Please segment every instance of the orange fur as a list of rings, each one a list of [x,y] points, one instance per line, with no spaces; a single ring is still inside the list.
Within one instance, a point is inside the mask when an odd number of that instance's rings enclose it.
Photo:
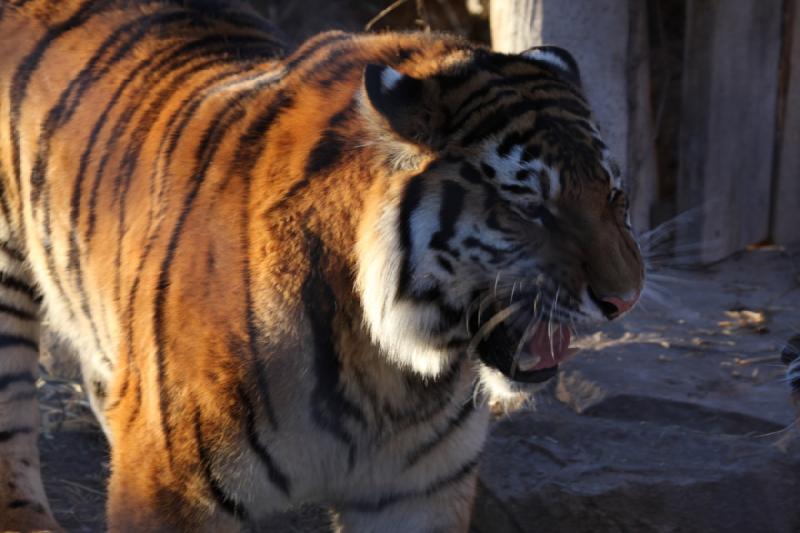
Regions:
[[[389,65],[408,76],[424,80],[459,68],[487,50],[450,36],[415,34],[350,35],[330,33],[317,36],[286,57],[266,24],[239,5],[205,14],[181,2],[142,2],[134,8],[99,2],[33,0],[20,9],[0,0],[0,46],[0,173],[9,216],[3,240],[24,251],[53,326],[72,340],[86,359],[86,379],[101,386],[93,399],[112,443],[112,475],[109,488],[109,528],[114,531],[219,531],[234,528],[238,519],[259,509],[261,495],[268,494],[274,508],[305,501],[332,502],[344,509],[378,489],[375,470],[361,464],[384,456],[365,445],[389,447],[385,461],[454,421],[476,378],[472,361],[456,362],[451,379],[419,376],[386,359],[366,321],[356,277],[368,260],[358,250],[377,250],[383,238],[375,232],[387,207],[400,205],[412,179],[446,156],[478,160],[477,147],[446,147],[404,137],[364,98],[363,79],[366,64]],[[641,288],[641,267],[633,239],[621,230],[619,213],[605,208],[609,184],[569,182],[558,205],[572,216],[562,246],[550,246],[550,257],[567,265],[576,286],[585,282],[584,262],[595,291],[613,294]],[[440,463],[459,475],[412,472],[391,494],[415,494],[426,486],[416,479],[454,484],[452,529],[466,530],[474,483],[473,453],[483,442],[485,413],[464,422],[476,436],[467,443],[445,443]],[[541,67],[510,61],[493,70],[481,70],[442,97],[456,103],[497,77],[539,75]],[[296,489],[311,482],[298,464],[313,462],[318,446],[343,451],[317,464],[321,485],[332,488],[349,475],[348,489]],[[432,417],[418,426],[390,417],[416,402]],[[300,432],[296,419],[315,419],[324,438]],[[542,98],[581,98],[558,87],[543,89]],[[409,124],[436,125],[447,117],[410,115]],[[604,173],[593,152],[584,163],[591,173]],[[328,348],[341,356],[333,362],[312,355]],[[345,511],[343,523],[361,524]],[[481,122],[480,108],[468,125]],[[590,135],[573,143],[591,144]],[[570,112],[553,114],[572,121]],[[510,121],[508,129],[527,125]]]

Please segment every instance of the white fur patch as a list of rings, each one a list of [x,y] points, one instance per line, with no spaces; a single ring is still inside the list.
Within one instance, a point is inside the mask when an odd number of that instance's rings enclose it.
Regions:
[[[533,393],[542,388],[542,384],[532,384],[518,383],[510,380],[498,370],[479,363],[479,378],[481,394],[485,397],[488,404],[493,412],[509,413],[525,407],[534,408]]]
[[[532,49],[524,52],[521,54],[525,57],[532,60],[544,62],[554,66],[558,69],[567,72],[571,72],[572,69],[569,66],[561,57],[549,50]]]
[[[381,81],[383,89],[387,92],[392,91],[400,82],[404,77],[404,75],[391,67],[385,67],[381,75]]]
[[[507,184],[526,185],[532,189],[540,202],[543,198],[539,178],[544,172],[548,178],[550,199],[556,199],[561,191],[560,174],[557,168],[545,165],[541,159],[535,159],[528,161],[522,161],[522,155],[523,147],[519,145],[513,147],[507,156],[502,157],[497,154],[496,143],[489,143],[485,150],[483,160],[496,170],[496,179],[501,184]],[[531,172],[527,182],[521,182],[515,178],[517,173],[524,170]]]
[[[438,310],[434,306],[397,298],[403,258],[397,232],[399,212],[397,205],[384,205],[375,227],[367,230],[372,236],[363,236],[358,240],[359,270],[357,276],[357,286],[363,305],[367,324],[373,340],[386,352],[388,358],[400,366],[407,367],[422,375],[435,377],[447,367],[455,354],[431,347],[431,339],[426,334],[439,318]],[[439,205],[427,205],[427,200],[414,213],[411,220],[412,242],[412,258],[418,257],[420,242],[429,242],[420,234],[432,231],[435,225],[436,210]]]
[[[601,322],[605,320],[605,317],[602,312],[592,299],[589,294],[587,285],[581,289],[580,298],[580,310],[585,313],[585,317],[588,321]]]

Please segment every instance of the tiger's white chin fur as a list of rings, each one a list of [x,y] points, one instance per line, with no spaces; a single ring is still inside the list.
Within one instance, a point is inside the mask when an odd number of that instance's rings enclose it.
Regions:
[[[479,393],[484,397],[492,412],[496,414],[502,413],[506,414],[522,409],[533,409],[535,405],[534,393],[542,389],[546,383],[532,383],[516,382],[507,378],[503,373],[482,363],[478,362]]]

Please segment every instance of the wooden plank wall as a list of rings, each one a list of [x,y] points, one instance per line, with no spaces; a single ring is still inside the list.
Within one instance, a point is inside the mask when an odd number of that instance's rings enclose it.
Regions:
[[[800,242],[800,3],[796,0],[786,0],[784,12],[783,51],[781,62],[781,93],[783,97],[779,111],[779,149],[776,154],[777,164],[773,193],[772,230],[772,239],[779,243],[793,243]]]
[[[634,188],[634,223],[643,230],[649,226],[651,208],[659,201],[673,201],[676,213],[698,212],[681,231],[679,243],[702,249],[696,259],[713,262],[753,244],[773,241],[784,244],[800,241],[800,0],[686,0],[678,156],[677,199],[658,198],[658,178],[653,156],[653,107],[650,99],[646,2],[634,0],[492,0],[490,15],[493,45],[501,51],[514,52],[543,43],[561,45],[575,54],[582,71],[587,92],[599,123]]]
[[[782,0],[688,0],[684,64],[678,205],[679,212],[702,205],[701,221],[684,234],[684,240],[704,243],[700,259],[704,261],[716,260],[768,238],[775,138],[775,123],[778,88],[778,65],[781,47]]]

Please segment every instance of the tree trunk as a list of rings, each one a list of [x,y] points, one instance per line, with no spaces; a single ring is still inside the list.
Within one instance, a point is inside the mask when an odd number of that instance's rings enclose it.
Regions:
[[[657,189],[653,126],[651,114],[647,38],[646,3],[640,0],[492,0],[490,7],[490,22],[493,48],[502,52],[519,52],[531,47],[545,44],[561,46],[571,52],[577,60],[586,92],[599,126],[627,179],[632,195],[632,216],[635,227],[640,231],[650,227],[650,209],[655,199]]]

